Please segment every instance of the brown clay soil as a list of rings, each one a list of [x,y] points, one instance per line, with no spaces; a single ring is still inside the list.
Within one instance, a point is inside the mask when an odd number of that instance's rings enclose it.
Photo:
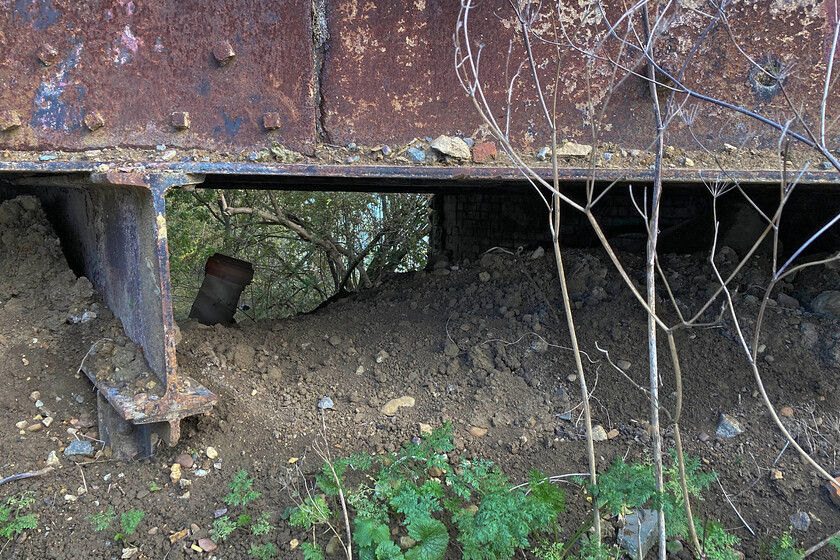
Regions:
[[[580,394],[566,327],[555,317],[561,299],[552,258],[492,251],[476,262],[442,263],[436,270],[395,275],[375,288],[299,317],[255,323],[243,317],[234,328],[180,323],[179,367],[219,395],[219,404],[209,415],[184,421],[182,439],[174,449],[160,444],[153,458],[124,463],[112,460],[97,435],[95,392],[79,368],[92,343],[110,337],[110,358],[128,371],[142,369],[141,358],[85,278],[75,278],[63,258],[59,243],[34,198],[23,198],[0,205],[0,422],[0,477],[42,468],[53,450],[60,464],[42,476],[0,484],[0,500],[31,490],[39,526],[0,546],[0,559],[121,558],[122,547],[111,531],[94,532],[89,516],[113,507],[118,514],[133,508],[147,512],[133,540],[141,548],[134,558],[246,558],[251,543],[276,542],[282,559],[303,557],[290,543],[309,539],[304,531],[287,526],[280,514],[292,503],[287,486],[293,471],[313,472],[321,465],[311,446],[324,436],[318,401],[328,395],[335,405],[323,415],[332,456],[390,451],[419,435],[419,424],[453,423],[458,456],[480,456],[498,462],[516,483],[534,466],[554,475],[587,472]],[[730,317],[710,327],[677,332],[686,396],[681,425],[687,455],[702,458],[703,469],[718,472],[720,483],[757,536],[751,536],[715,483],[706,493],[699,514],[702,519],[719,519],[740,538],[745,558],[761,558],[760,543],[788,528],[791,516],[803,511],[811,521],[807,532],[792,531],[796,540],[808,547],[840,528],[840,509],[831,503],[824,481],[788,447],[762,404]],[[612,437],[595,445],[599,471],[619,457],[640,461],[649,455],[649,400],[596,349],[605,348],[635,382],[644,385],[647,371],[646,317],[601,252],[569,250],[565,258],[593,407],[593,420]],[[816,294],[840,287],[840,271],[820,265],[798,275],[775,296],[766,317],[758,362],[772,403],[793,409],[785,423],[807,451],[833,474],[837,466],[840,352],[838,318],[810,311]],[[234,473],[241,468],[253,475],[261,507],[271,512],[276,529],[261,539],[237,533],[212,552],[196,551],[192,546],[207,535]],[[713,272],[702,255],[664,255],[662,263],[677,302],[693,311],[715,286]],[[747,333],[752,331],[769,264],[763,257],[737,275],[735,304]],[[566,486],[569,509],[560,524],[571,529],[586,515],[586,497],[573,485]],[[62,452],[74,438],[94,443],[95,456],[73,463]],[[740,420],[745,431],[731,440],[714,435],[721,412]],[[663,404],[673,412],[674,378],[665,352],[661,352]],[[180,454],[191,454],[195,464],[174,484],[169,469]],[[387,417],[380,412],[387,400],[410,395],[416,404]],[[637,255],[622,254],[634,283],[643,281],[642,259]],[[732,269],[734,255],[724,250],[720,265]],[[665,419],[665,445],[673,446],[672,432]],[[826,560],[834,554],[825,548],[811,557]],[[714,323],[721,304],[717,302],[706,317]],[[184,537],[171,542],[169,536],[185,530]],[[214,460],[206,455],[210,446],[219,454]],[[615,520],[604,529],[610,539]],[[663,291],[660,309],[669,308]],[[460,558],[454,545],[448,557]]]

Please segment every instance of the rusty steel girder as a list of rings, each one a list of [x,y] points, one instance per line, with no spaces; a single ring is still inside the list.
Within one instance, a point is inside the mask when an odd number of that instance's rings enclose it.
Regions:
[[[166,144],[178,147],[223,150],[268,143],[280,137],[292,150],[311,151],[315,141],[315,104],[310,0],[276,0],[260,2],[183,0],[163,2],[133,0],[34,0],[0,3],[0,132],[0,148],[80,150],[113,146],[132,147]]]
[[[45,150],[81,150],[106,147],[151,147],[162,144],[183,149],[199,148],[224,153],[252,150],[276,142],[309,155],[319,143],[399,144],[440,134],[478,136],[486,134],[475,108],[456,79],[453,37],[462,0],[395,2],[388,0],[258,0],[250,1],[33,0],[24,2],[5,0],[0,18],[0,149]],[[834,30],[834,3],[823,0],[738,0],[726,4],[726,25],[712,25],[705,2],[670,3],[655,44],[655,58],[668,73],[678,72],[687,59],[683,82],[695,91],[782,121],[793,114],[778,85],[766,82],[750,61],[785,69],[785,93],[806,117],[813,117],[819,103]],[[611,94],[601,121],[599,141],[615,142],[628,149],[644,149],[651,144],[652,120],[647,82],[631,74],[644,69],[605,32],[605,20],[585,16],[599,3],[560,3],[567,38],[558,31],[556,4],[545,2],[534,22],[534,51],[543,90],[550,95],[557,89],[557,127],[563,137],[589,143],[590,126],[607,94]],[[489,0],[477,3],[470,15],[471,45],[482,48],[480,80],[496,117],[503,117],[510,77],[527,58],[518,22],[507,0]],[[526,64],[511,92],[511,139],[522,149],[546,146],[549,134],[538,107],[534,82]],[[694,135],[714,147],[725,142],[742,143],[762,131],[757,123],[719,106],[702,104]],[[668,127],[668,142],[680,148],[698,148],[685,123],[677,120]],[[590,49],[621,62],[628,77],[615,86],[611,63],[594,60],[575,49]],[[608,21],[617,22],[625,3],[605,2],[603,9]],[[757,142],[774,143],[778,136],[759,135]],[[559,60],[561,71],[556,89],[553,82]],[[830,94],[829,105],[837,103],[837,94]]]
[[[175,343],[175,325],[172,313],[168,247],[164,201],[165,191],[174,186],[194,185],[204,180],[201,175],[177,174],[91,173],[87,174],[28,177],[15,179],[11,188],[38,196],[63,240],[70,260],[78,264],[103,297],[115,316],[120,319],[128,337],[142,348],[148,366],[159,379],[160,390],[139,390],[130,382],[117,379],[108,370],[83,365],[82,369],[123,420],[136,425],[158,424],[165,429],[161,435],[172,446],[180,438],[180,419],[209,411],[216,402],[216,396],[196,381],[178,372]]]

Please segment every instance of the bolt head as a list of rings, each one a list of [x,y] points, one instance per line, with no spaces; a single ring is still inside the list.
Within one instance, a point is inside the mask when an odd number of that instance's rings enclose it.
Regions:
[[[47,43],[42,43],[39,48],[37,54],[38,59],[42,62],[44,66],[50,66],[57,59],[58,55],[58,51],[51,45]]]
[[[265,130],[275,130],[281,128],[283,123],[280,114],[276,112],[268,112],[263,114],[263,122]]]
[[[230,43],[224,39],[215,43],[212,48],[213,54],[220,66],[225,66],[234,59],[235,53]]]
[[[170,124],[175,128],[181,130],[189,129],[191,125],[190,114],[187,112],[172,112],[170,120]]]
[[[92,132],[97,130],[105,126],[105,121],[103,117],[97,111],[93,111],[86,114],[83,119],[84,124],[87,129]]]

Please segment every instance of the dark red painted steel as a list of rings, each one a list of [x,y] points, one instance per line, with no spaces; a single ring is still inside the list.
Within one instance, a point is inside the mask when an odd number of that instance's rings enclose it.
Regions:
[[[455,77],[452,37],[462,0],[354,0],[327,2],[326,12],[313,14],[316,21],[325,21],[329,39],[318,24],[314,34],[311,0],[257,0],[251,1],[32,0],[8,3],[0,16],[0,147],[31,150],[166,146],[224,151],[252,150],[277,142],[309,154],[319,140],[327,142],[400,145],[412,139],[459,133],[480,138],[484,134],[479,117]],[[793,102],[812,117],[820,97],[832,32],[833,3],[819,0],[771,0],[730,3],[726,14],[739,45],[735,45],[721,24],[707,33],[685,74],[685,83],[696,90],[781,120],[792,112],[778,91],[760,84],[739,48],[757,61],[793,68],[784,83]],[[483,0],[471,12],[470,27],[474,49],[482,44],[481,81],[498,117],[502,117],[508,78],[526,57],[509,0]],[[579,142],[589,142],[590,97],[600,104],[614,78],[609,63],[593,64],[572,49],[563,49],[557,103],[560,135]],[[613,93],[602,124],[600,140],[613,141],[628,149],[649,147],[653,136],[647,84],[639,77],[630,77]],[[668,71],[676,72],[710,21],[686,2],[669,4],[666,32],[658,38],[656,56]],[[724,142],[773,145],[777,139],[748,118],[699,102],[696,136],[716,149]],[[518,146],[535,150],[549,143],[527,66],[513,94],[511,135]],[[564,20],[574,39],[587,49],[604,29],[603,22],[583,25],[579,36],[573,35],[588,4],[564,3]],[[558,52],[553,46],[534,41],[543,87],[551,93]],[[697,149],[684,123],[676,119],[668,129],[669,144]],[[550,3],[545,3],[534,28],[548,39],[556,38]],[[622,3],[610,2],[605,9],[615,21]],[[615,39],[600,53],[617,53]]]
[[[221,151],[264,145],[277,139],[296,151],[311,151],[315,141],[315,111],[310,0],[276,0],[255,2],[182,0],[161,2],[134,0],[30,0],[6,3],[0,14],[0,109],[12,116],[0,119],[0,129],[19,118],[21,125],[0,135],[1,148],[33,150],[55,149],[78,150],[110,146],[147,147],[163,144],[174,147],[212,149]],[[270,131],[263,126],[263,113],[277,113],[280,123]],[[182,127],[170,117],[175,113],[190,113],[190,127]]]
[[[480,138],[483,124],[455,76],[452,39],[461,0],[397,2],[381,1],[330,2],[328,18],[331,40],[322,86],[325,129],[333,143],[398,144],[418,138],[457,133]],[[721,24],[706,35],[686,72],[685,84],[697,91],[781,120],[792,117],[790,106],[773,88],[757,87],[748,62],[739,49],[760,62],[777,59],[794,70],[784,83],[792,100],[813,118],[821,96],[832,28],[827,22],[825,11],[829,2],[796,1],[732,2],[726,12],[738,45],[734,44]],[[499,122],[504,124],[506,89],[510,78],[527,56],[508,0],[475,1],[470,23],[473,50],[483,45],[480,61],[481,83]],[[559,136],[590,144],[593,113],[588,104],[591,95],[597,111],[611,88],[613,73],[609,63],[594,63],[573,49],[561,48],[558,56],[562,57],[557,102]],[[599,140],[615,142],[626,148],[648,149],[655,138],[647,82],[632,75],[612,94],[601,127]],[[666,33],[657,40],[656,58],[668,72],[677,72],[710,21],[693,10],[712,9],[707,2],[670,3]],[[728,110],[698,102],[700,113],[694,133],[713,150],[725,143],[774,146],[779,136]],[[535,150],[550,143],[527,64],[513,93],[511,136],[516,145]],[[551,96],[558,57],[555,46],[533,41],[543,89]],[[689,149],[700,149],[679,118],[669,125],[667,143]],[[564,3],[564,20],[571,35],[579,24],[582,10],[593,8],[594,3]],[[550,16],[553,2],[542,2],[542,17],[532,26],[550,40],[554,40],[556,25]],[[590,49],[606,25],[602,22],[582,26],[578,45]],[[608,2],[606,8],[614,23],[625,3]],[[600,55],[617,53],[617,42],[611,39]],[[839,97],[833,93],[831,100],[835,107]],[[513,39],[509,65],[508,46]]]

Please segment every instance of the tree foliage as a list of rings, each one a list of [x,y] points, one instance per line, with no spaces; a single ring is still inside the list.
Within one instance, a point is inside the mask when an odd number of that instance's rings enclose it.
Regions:
[[[206,258],[217,252],[252,262],[255,269],[255,279],[242,298],[251,307],[250,316],[277,317],[309,311],[335,294],[355,291],[372,286],[388,273],[415,269],[424,264],[429,228],[428,195],[396,194],[199,189],[195,190],[172,190],[167,197],[168,226],[175,313],[179,318],[187,314],[200,285]]]

